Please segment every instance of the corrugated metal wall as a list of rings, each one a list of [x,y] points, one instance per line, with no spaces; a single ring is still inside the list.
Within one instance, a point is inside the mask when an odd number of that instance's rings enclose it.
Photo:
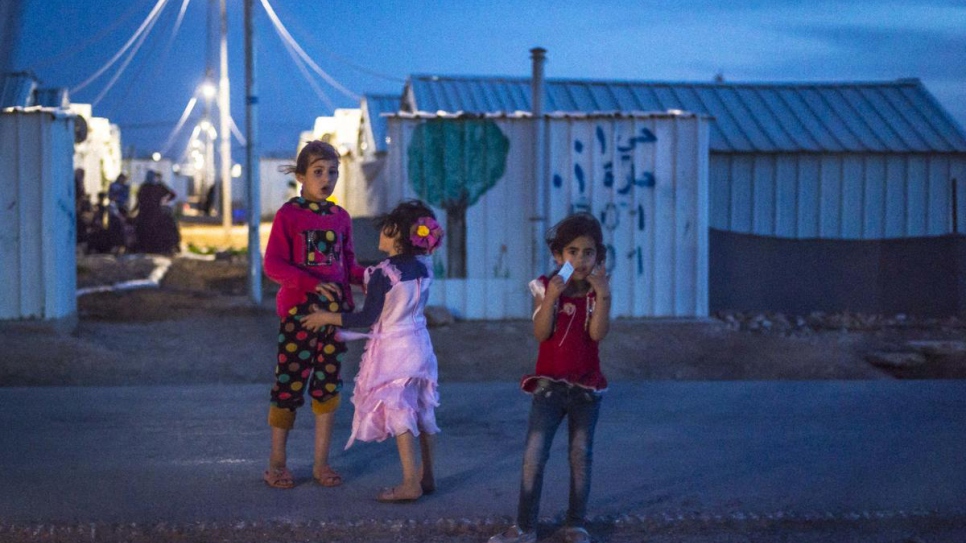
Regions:
[[[3,249],[0,265],[0,320],[36,318],[52,320],[76,316],[76,228],[73,171],[73,123],[70,118],[42,111],[0,113],[0,245]]]
[[[712,153],[710,172],[711,202],[711,227],[741,233],[801,239],[883,239],[943,235],[953,232],[953,198],[955,181],[957,223],[958,233],[966,233],[966,155],[944,153],[855,154],[851,153],[741,154]]]
[[[440,279],[433,288],[431,303],[446,305],[460,317],[474,319],[529,318],[532,302],[525,286],[530,279],[553,269],[541,233],[574,210],[587,210],[602,220],[615,300],[612,316],[707,316],[708,194],[707,190],[708,124],[706,119],[687,115],[561,117],[545,119],[546,177],[542,187],[533,186],[532,120],[528,118],[490,118],[509,140],[505,174],[466,213],[466,279]],[[432,151],[414,142],[417,127],[428,119],[394,118],[390,122],[390,179],[399,180],[389,201],[418,196],[435,204],[426,194],[418,194],[410,182],[410,161]],[[437,252],[437,272],[445,271],[448,256],[445,249]],[[436,206],[444,225],[447,212]]]

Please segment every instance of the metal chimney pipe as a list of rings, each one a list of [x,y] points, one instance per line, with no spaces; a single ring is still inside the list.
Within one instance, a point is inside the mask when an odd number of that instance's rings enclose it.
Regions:
[[[545,141],[544,98],[545,94],[544,67],[546,56],[546,50],[536,46],[530,50],[532,62],[531,95],[532,151],[532,172],[531,185],[524,198],[530,211],[531,237],[531,252],[530,256],[531,276],[537,276],[545,271],[545,264],[549,256],[546,246],[541,242],[547,225],[547,215],[549,208],[549,188],[546,182]]]
[[[546,58],[546,51],[544,48],[536,47],[530,50],[532,62],[531,95],[531,112],[535,118],[543,114],[544,84],[544,66]]]

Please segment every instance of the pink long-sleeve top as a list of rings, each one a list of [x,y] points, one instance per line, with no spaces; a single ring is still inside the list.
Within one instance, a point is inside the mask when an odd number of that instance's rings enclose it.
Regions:
[[[298,197],[290,200],[279,209],[274,219],[264,259],[264,269],[267,276],[281,286],[276,298],[277,315],[284,319],[291,309],[300,303],[308,292],[314,292],[319,283],[330,282],[341,284],[351,311],[354,306],[349,285],[363,283],[364,269],[356,261],[352,240],[352,227],[350,215],[342,208],[330,202],[315,202]]]

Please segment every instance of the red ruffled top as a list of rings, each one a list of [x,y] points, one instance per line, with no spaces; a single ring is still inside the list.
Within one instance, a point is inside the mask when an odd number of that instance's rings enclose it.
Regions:
[[[577,297],[560,296],[556,305],[557,314],[553,331],[550,337],[540,343],[535,373],[522,377],[521,388],[527,392],[533,392],[539,379],[546,378],[598,391],[607,389],[607,381],[600,368],[599,343],[591,338],[588,331],[590,318],[596,303],[596,294],[592,291],[585,296]],[[538,280],[545,290],[550,279],[542,275]]]

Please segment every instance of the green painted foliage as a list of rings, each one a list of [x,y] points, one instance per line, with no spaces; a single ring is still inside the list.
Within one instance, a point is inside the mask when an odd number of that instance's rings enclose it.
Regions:
[[[485,119],[434,119],[418,125],[413,132],[408,149],[408,175],[414,191],[423,199],[432,205],[448,209],[455,207],[470,207],[504,175],[509,147],[509,140],[496,123]]]

